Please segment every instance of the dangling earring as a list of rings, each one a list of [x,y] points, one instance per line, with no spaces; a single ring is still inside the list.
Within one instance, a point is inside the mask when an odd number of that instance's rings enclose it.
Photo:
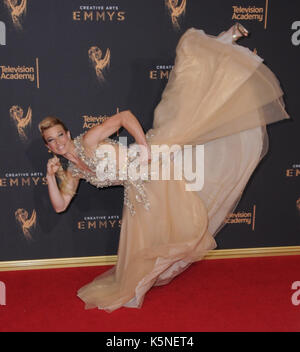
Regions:
[[[54,158],[55,154],[55,153],[49,149],[48,148],[48,153],[52,154]]]

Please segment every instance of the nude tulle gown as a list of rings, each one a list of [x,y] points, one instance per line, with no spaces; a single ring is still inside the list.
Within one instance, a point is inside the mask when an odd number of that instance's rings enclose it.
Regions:
[[[208,251],[216,247],[215,236],[224,225],[224,220],[228,214],[234,210],[251,175],[268,149],[267,124],[289,118],[285,110],[280,85],[274,74],[263,64],[263,60],[248,49],[232,41],[232,28],[216,37],[207,34],[202,30],[191,28],[184,33],[179,42],[176,51],[176,60],[160,102],[155,109],[153,127],[147,134],[149,144],[204,145],[204,187],[199,191],[186,191],[185,180],[151,181],[142,184],[142,191],[138,187],[126,187],[126,201],[135,210],[133,215],[130,206],[124,206],[117,265],[78,290],[78,295],[85,303],[86,309],[96,307],[110,312],[121,307],[141,307],[146,293],[151,287],[166,284],[183,271],[193,262],[202,259]],[[86,179],[98,187],[106,186],[85,175]],[[78,150],[82,152],[81,135],[76,140]],[[146,194],[146,200],[137,198]],[[95,159],[89,166],[95,166]]]

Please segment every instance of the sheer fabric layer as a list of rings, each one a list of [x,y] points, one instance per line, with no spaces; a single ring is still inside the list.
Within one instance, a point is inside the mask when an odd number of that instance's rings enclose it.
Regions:
[[[195,261],[203,258],[208,251],[217,247],[214,237],[224,225],[225,217],[235,209],[248,181],[256,167],[268,149],[268,139],[266,129],[266,124],[289,118],[285,110],[280,85],[274,74],[262,63],[262,59],[246,48],[226,42],[219,38],[207,35],[203,31],[191,28],[182,36],[177,47],[175,64],[164,92],[161,101],[155,109],[153,129],[149,132],[149,144],[180,144],[204,144],[204,186],[199,192],[186,192],[184,181],[150,181],[144,185],[151,206],[148,211],[135,201],[135,194],[130,190],[128,195],[135,207],[136,213],[133,217],[124,206],[117,265],[79,290],[78,295],[86,304],[86,308],[98,307],[110,312],[122,306],[131,307],[141,307],[145,294],[151,287],[166,284]]]

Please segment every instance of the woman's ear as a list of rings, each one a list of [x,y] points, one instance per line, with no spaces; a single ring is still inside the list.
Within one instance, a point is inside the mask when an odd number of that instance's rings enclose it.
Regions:
[[[67,131],[67,135],[70,140],[71,138],[71,136],[70,131]]]

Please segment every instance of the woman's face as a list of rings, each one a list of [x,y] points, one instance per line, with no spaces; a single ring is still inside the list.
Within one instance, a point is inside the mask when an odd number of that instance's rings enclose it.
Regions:
[[[56,125],[54,126],[49,128],[44,131],[43,135],[45,142],[46,140],[46,145],[50,150],[56,154],[62,155],[69,151],[70,150],[71,140],[70,132],[68,130],[67,133],[61,125]]]

